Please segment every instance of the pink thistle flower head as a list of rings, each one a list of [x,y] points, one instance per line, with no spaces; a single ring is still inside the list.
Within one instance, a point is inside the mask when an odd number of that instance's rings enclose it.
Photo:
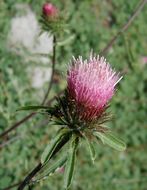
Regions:
[[[107,60],[103,58],[105,57],[93,56],[91,53],[89,60],[84,60],[84,62],[81,56],[77,59],[73,58],[72,64],[69,67],[67,74],[67,82],[68,88],[67,86],[69,96],[76,102],[77,108],[80,118],[86,120],[90,120],[98,118],[102,113],[105,109],[107,104],[114,94],[116,84],[120,81],[122,77],[111,68],[110,64],[105,61]]]
[[[48,17],[56,17],[58,13],[58,10],[57,9],[53,4],[49,3],[45,3],[43,6],[42,10],[44,15]]]

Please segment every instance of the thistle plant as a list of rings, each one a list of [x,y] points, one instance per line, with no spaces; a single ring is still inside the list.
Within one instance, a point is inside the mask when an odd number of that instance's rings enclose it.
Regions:
[[[95,158],[95,152],[93,144],[94,140],[95,141],[101,140],[103,144],[106,144],[119,151],[124,151],[126,147],[124,143],[113,135],[110,129],[103,124],[111,119],[110,113],[107,112],[108,105],[116,90],[116,86],[121,79],[122,78],[119,73],[115,72],[103,57],[95,56],[91,54],[89,60],[83,60],[81,56],[77,59],[73,58],[69,66],[67,73],[67,87],[61,97],[57,97],[56,101],[56,105],[52,107],[36,106],[23,107],[21,110],[37,109],[38,110],[49,115],[50,121],[56,125],[58,125],[59,129],[57,133],[51,142],[46,147],[41,157],[41,161],[42,167],[39,173],[32,180],[33,183],[40,180],[49,175],[55,171],[60,167],[65,166],[64,179],[64,185],[65,189],[68,189],[71,183],[73,174],[76,157],[76,152],[79,147],[78,145],[84,141],[88,144],[91,157],[93,162]],[[49,162],[54,156],[67,143],[69,146],[68,152],[65,152],[57,162],[51,166]]]

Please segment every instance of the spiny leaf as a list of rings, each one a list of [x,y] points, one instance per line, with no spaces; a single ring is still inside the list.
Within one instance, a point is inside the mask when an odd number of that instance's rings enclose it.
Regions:
[[[38,176],[35,176],[32,180],[33,184],[35,182],[41,181],[40,180],[44,179],[55,172],[57,169],[64,165],[67,159],[67,154],[65,154],[61,157],[63,158],[61,158],[55,162],[55,163],[50,166],[50,162],[47,162],[40,171],[37,175]]]
[[[44,164],[50,159],[53,153],[59,144],[63,141],[64,141],[65,137],[66,139],[69,134],[69,130],[67,129],[63,129],[61,130],[60,130],[58,134],[56,136],[51,142],[51,143],[47,145],[41,157],[41,163]]]
[[[79,139],[78,137],[74,136],[72,139],[70,146],[70,148],[68,154],[68,158],[66,164],[64,176],[64,188],[67,190],[69,187],[71,183],[73,175],[75,162],[76,154],[76,150],[78,145]]]
[[[104,143],[102,144],[106,144],[115,149],[119,151],[124,151],[126,148],[126,144],[121,140],[114,136],[115,135],[110,132],[101,133],[99,132],[94,132],[94,135],[98,138]]]

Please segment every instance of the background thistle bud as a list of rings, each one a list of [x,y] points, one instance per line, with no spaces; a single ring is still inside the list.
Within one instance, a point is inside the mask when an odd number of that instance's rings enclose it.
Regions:
[[[42,8],[43,15],[47,17],[51,17],[52,18],[57,16],[58,14],[58,10],[57,9],[53,4],[49,3],[45,3]]]
[[[42,25],[42,30],[46,32],[50,32],[49,33],[54,35],[56,36],[60,36],[60,33],[61,35],[63,31],[67,31],[66,30],[65,18],[64,17],[58,9],[58,8],[51,3],[45,3],[42,7],[42,16],[40,20],[40,21]]]

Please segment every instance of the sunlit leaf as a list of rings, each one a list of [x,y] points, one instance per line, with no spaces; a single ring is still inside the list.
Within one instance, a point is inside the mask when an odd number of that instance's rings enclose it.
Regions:
[[[98,138],[104,143],[102,144],[106,144],[115,149],[119,151],[124,151],[126,148],[126,144],[121,140],[114,136],[115,135],[109,132],[103,133],[98,132],[94,132],[94,135]]]
[[[75,35],[71,35],[71,36],[64,40],[65,41],[57,42],[58,47],[59,46],[63,46],[70,43],[73,39],[74,41]]]

